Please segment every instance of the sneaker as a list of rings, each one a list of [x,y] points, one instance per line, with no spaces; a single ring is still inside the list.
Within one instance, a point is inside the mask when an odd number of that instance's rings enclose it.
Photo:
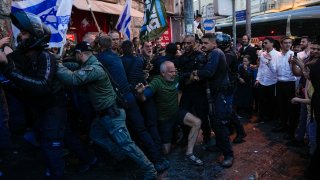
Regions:
[[[154,165],[155,168],[158,173],[160,173],[166,170],[170,167],[169,161],[168,161],[164,159],[163,160],[157,161]]]
[[[229,157],[225,157],[221,164],[223,167],[228,168],[232,166],[234,158],[230,156]]]
[[[193,154],[188,154],[190,155],[185,155],[185,159],[191,162],[196,165],[201,166],[203,165],[203,161],[201,160]]]
[[[92,166],[96,164],[97,160],[98,160],[97,157],[94,157],[91,161],[80,166],[78,172],[80,173],[84,173],[88,171]]]

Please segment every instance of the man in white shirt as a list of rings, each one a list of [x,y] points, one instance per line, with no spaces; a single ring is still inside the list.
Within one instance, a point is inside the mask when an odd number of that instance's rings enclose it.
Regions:
[[[289,139],[294,137],[294,132],[296,128],[296,122],[294,116],[296,116],[293,110],[294,106],[291,104],[291,100],[295,95],[295,83],[297,79],[294,75],[292,71],[292,66],[289,62],[294,54],[290,49],[292,45],[292,39],[286,36],[281,39],[280,43],[281,47],[281,51],[278,58],[276,62],[276,66],[277,78],[278,81],[276,85],[276,95],[278,110],[279,120],[279,126],[273,128],[273,132],[280,132],[287,129],[287,123],[289,126],[287,133]],[[297,112],[298,110],[294,111]]]
[[[270,37],[266,37],[263,42],[264,48],[265,46],[266,51],[260,54],[259,58],[260,62],[258,70],[257,78],[256,79],[255,86],[259,87],[258,91],[259,93],[259,102],[260,106],[259,119],[261,121],[267,120],[268,121],[273,120],[276,111],[275,110],[275,85],[277,82],[276,65],[277,59],[279,56],[279,52],[277,51],[273,48],[274,40],[274,39]]]
[[[303,50],[297,54],[298,59],[304,61],[307,59],[308,59],[308,58],[310,54],[310,46],[311,42],[309,38],[310,37],[304,36],[301,38],[300,45],[301,48]]]

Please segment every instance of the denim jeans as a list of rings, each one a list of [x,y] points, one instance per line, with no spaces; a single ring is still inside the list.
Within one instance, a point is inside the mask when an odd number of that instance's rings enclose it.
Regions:
[[[96,119],[93,123],[91,129],[90,136],[94,142],[100,145],[107,150],[113,154],[111,155],[120,154],[125,155],[129,157],[135,161],[142,169],[150,172],[152,171],[156,172],[153,165],[147,158],[137,145],[133,142],[128,131],[125,123],[126,115],[124,109],[120,109],[120,115],[116,117],[110,117],[109,114]]]
[[[300,109],[299,122],[295,132],[295,136],[296,140],[301,141],[303,141],[306,133],[307,118],[308,114],[307,109],[307,105],[305,104],[300,104]]]

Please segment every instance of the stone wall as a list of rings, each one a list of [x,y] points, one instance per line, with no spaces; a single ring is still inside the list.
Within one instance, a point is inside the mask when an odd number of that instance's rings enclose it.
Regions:
[[[12,32],[11,28],[11,24],[10,15],[9,17],[11,10],[11,4],[12,0],[1,0],[0,3],[0,37],[6,36],[10,34]]]

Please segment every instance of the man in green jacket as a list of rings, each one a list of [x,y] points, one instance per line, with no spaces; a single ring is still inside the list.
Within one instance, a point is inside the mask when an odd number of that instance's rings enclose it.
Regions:
[[[108,151],[114,156],[119,158],[122,154],[122,157],[127,156],[133,159],[144,171],[144,179],[156,179],[156,171],[153,165],[131,139],[125,123],[125,111],[117,105],[116,100],[117,97],[108,76],[101,63],[93,56],[90,44],[85,42],[81,42],[75,47],[76,59],[80,62],[81,66],[80,70],[72,71],[65,67],[61,63],[58,65],[57,76],[60,81],[66,85],[73,86],[83,86],[87,88],[90,100],[96,111],[98,116],[93,123],[91,129],[90,136],[94,142],[98,144]]]

